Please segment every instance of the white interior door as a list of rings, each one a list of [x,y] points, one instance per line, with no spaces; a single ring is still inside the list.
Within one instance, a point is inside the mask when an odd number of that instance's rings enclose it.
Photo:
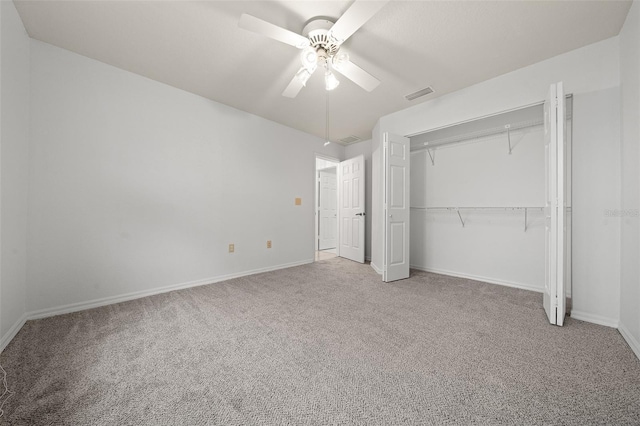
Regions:
[[[409,277],[409,258],[410,192],[410,142],[408,138],[391,134],[384,133],[384,201],[385,205],[384,260],[383,281],[388,282]]]
[[[331,170],[321,170],[319,174],[319,245],[318,250],[324,250],[336,248],[337,227],[337,177],[335,167]]]
[[[543,296],[543,306],[551,324],[563,326],[565,312],[565,266],[567,262],[565,246],[565,208],[566,204],[565,177],[565,157],[566,153],[565,130],[564,96],[562,82],[551,85],[548,99],[545,103],[545,166],[546,170],[545,209],[546,222],[545,231],[545,290]]]
[[[339,184],[338,188],[339,212],[339,235],[338,256],[346,258],[364,264],[365,220],[365,165],[364,156],[361,155],[340,163],[338,169]]]

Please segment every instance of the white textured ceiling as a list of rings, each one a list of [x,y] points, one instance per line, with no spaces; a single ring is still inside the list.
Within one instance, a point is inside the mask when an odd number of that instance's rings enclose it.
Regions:
[[[31,37],[321,137],[325,134],[325,92],[321,73],[316,73],[295,100],[280,95],[300,66],[297,49],[239,28],[237,23],[242,13],[247,13],[299,33],[307,21],[316,16],[339,17],[351,5],[350,1],[58,1],[15,1],[16,7]],[[630,1],[391,1],[342,46],[350,53],[351,60],[381,80],[381,85],[370,94],[340,75],[341,85],[330,94],[331,139],[335,141],[353,135],[368,140],[376,120],[384,115],[618,34],[630,7]],[[437,93],[409,102],[403,96],[430,85]]]

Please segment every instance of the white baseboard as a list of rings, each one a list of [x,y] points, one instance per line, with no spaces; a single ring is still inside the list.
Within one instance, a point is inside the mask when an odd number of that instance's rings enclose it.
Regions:
[[[640,344],[623,324],[619,324],[618,330],[622,336],[626,341],[639,360],[640,358]]]
[[[230,274],[199,280],[141,291],[128,293],[122,295],[112,296],[60,306],[29,312],[23,315],[19,321],[4,335],[0,341],[0,352],[5,348],[23,326],[27,320],[39,319],[58,315],[80,311],[122,302],[182,289],[195,287],[266,272],[298,266],[306,264],[313,263],[314,259],[309,259],[302,261],[289,263]]]
[[[584,312],[572,309],[570,315],[571,318],[592,323],[605,326],[614,328],[618,328],[619,324],[619,321],[614,319]]]
[[[3,351],[28,320],[39,319],[47,317],[80,311],[122,302],[172,291],[205,285],[256,274],[313,263],[313,259],[252,270],[173,285],[115,296],[107,297],[25,313],[0,340],[0,353]],[[617,320],[573,310],[570,314],[572,318],[618,329],[636,355],[640,359],[640,344],[623,325],[619,324]],[[541,289],[525,285],[487,278],[483,277],[412,265],[411,268],[423,271],[453,276],[533,291],[541,293]],[[371,266],[379,275],[384,272],[372,262]]]
[[[16,322],[6,334],[1,338],[0,343],[0,354],[12,340],[21,329],[24,325],[28,319],[28,314],[24,313]]]
[[[422,271],[451,276],[494,284],[537,292],[542,293],[544,289],[526,284],[512,282],[474,275],[433,268],[431,268],[415,265],[411,265],[410,268]]]
[[[90,309],[140,298],[172,291],[205,285],[256,274],[313,263],[314,259],[310,259],[302,261],[289,263],[230,274],[214,277],[183,283],[157,288],[96,299],[84,302],[75,303],[61,306],[34,311],[28,313],[28,319],[37,319],[79,311]]]
[[[541,288],[532,286],[525,284],[511,282],[484,277],[431,268],[427,268],[415,265],[411,265],[411,268],[423,271],[469,279],[516,288],[542,293],[544,290]],[[570,316],[575,319],[614,328],[618,328],[619,324],[618,320],[574,310],[572,310]]]

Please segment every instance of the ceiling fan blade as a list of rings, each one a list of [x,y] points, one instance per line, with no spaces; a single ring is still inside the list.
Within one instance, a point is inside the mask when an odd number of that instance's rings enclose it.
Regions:
[[[303,48],[309,45],[309,41],[308,38],[268,22],[247,14],[242,14],[238,24],[240,28],[271,38],[298,48]]]
[[[339,66],[335,65],[334,64],[333,69],[346,77],[370,93],[372,91],[380,84],[380,80],[379,80],[349,60],[345,61],[340,63]]]
[[[355,0],[348,10],[342,15],[329,31],[329,34],[341,43],[345,41],[380,10],[390,0],[378,1]]]
[[[290,98],[295,98],[303,87],[304,87],[304,85],[300,79],[299,79],[295,74],[293,78],[287,87],[285,89],[281,95]]]

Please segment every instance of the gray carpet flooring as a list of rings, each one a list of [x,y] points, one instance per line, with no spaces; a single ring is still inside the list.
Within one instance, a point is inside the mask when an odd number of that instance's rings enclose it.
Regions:
[[[369,267],[338,258],[307,265],[154,296],[76,313],[28,322],[0,357],[0,362],[7,370],[9,387],[17,393],[7,402],[2,422],[13,424],[97,425],[404,424],[576,424],[640,424],[640,363],[616,330],[570,319],[563,328],[550,326],[545,319],[540,294],[500,286],[414,271],[409,279],[385,285]]]

